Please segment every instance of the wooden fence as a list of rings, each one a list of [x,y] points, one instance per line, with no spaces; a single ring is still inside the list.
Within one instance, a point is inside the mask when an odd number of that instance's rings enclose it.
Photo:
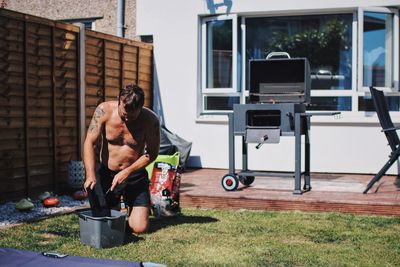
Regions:
[[[86,30],[85,38],[86,56],[86,95],[85,99],[86,105],[86,129],[89,124],[93,113],[97,105],[103,101],[116,100],[120,88],[124,85],[131,83],[135,83],[145,90],[145,106],[151,107],[152,101],[152,46],[148,44],[133,41],[97,32]]]
[[[86,30],[82,39],[79,27],[6,10],[0,8],[0,189],[0,201],[20,198],[24,196],[35,196],[45,190],[63,191],[66,187],[68,163],[72,160],[80,160],[82,138],[96,105],[105,100],[115,99],[120,87],[128,83],[137,83],[145,89],[146,97],[145,105],[151,108],[152,98],[152,46]],[[86,59],[83,68],[81,64],[82,57]],[[80,101],[83,91],[85,95],[84,101]],[[85,70],[85,75],[81,75],[81,69]],[[87,117],[84,123],[79,119]],[[80,77],[86,77],[82,83]]]

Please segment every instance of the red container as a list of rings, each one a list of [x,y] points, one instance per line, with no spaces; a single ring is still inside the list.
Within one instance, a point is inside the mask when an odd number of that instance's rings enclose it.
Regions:
[[[56,197],[48,197],[50,198],[46,198],[43,202],[43,205],[46,207],[53,207],[58,206],[60,202],[58,198]]]
[[[176,166],[168,163],[162,162],[156,162],[153,169],[151,180],[150,188],[151,202],[154,214],[155,217],[174,216],[179,212],[179,198],[180,176],[177,172]]]

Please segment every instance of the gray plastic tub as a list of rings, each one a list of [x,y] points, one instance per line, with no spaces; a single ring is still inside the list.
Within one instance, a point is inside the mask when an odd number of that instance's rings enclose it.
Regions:
[[[84,211],[78,214],[79,218],[80,230],[80,238],[81,242],[92,247],[99,248],[105,248],[117,246],[122,245],[124,241],[126,220],[126,214],[115,210],[111,210],[111,217],[93,217],[92,213],[89,209],[88,211]]]

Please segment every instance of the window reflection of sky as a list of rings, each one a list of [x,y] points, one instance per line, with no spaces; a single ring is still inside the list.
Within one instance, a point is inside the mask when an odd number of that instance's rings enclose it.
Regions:
[[[364,65],[368,65],[385,66],[385,51],[386,53],[385,44],[386,26],[387,14],[379,13],[365,12],[364,33]]]
[[[392,56],[392,40],[391,36],[392,28],[392,14],[379,13],[375,12],[365,12],[364,17],[363,48],[363,86],[383,86],[390,87],[393,79],[389,76],[392,66],[392,61],[388,57]]]

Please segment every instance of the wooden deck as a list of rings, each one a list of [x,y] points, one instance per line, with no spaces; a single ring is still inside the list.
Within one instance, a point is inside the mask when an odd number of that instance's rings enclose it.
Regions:
[[[385,176],[371,188],[368,194],[363,194],[364,189],[373,176],[369,175],[331,174],[312,173],[311,178],[312,190],[299,195],[293,195],[294,178],[288,177],[257,177],[252,185],[247,187],[240,184],[237,191],[227,192],[221,187],[221,179],[228,171],[221,169],[189,169],[182,174],[180,199],[182,207],[234,209],[279,210],[295,210],[317,212],[339,212],[359,214],[372,214],[400,216],[400,180],[395,176]]]

